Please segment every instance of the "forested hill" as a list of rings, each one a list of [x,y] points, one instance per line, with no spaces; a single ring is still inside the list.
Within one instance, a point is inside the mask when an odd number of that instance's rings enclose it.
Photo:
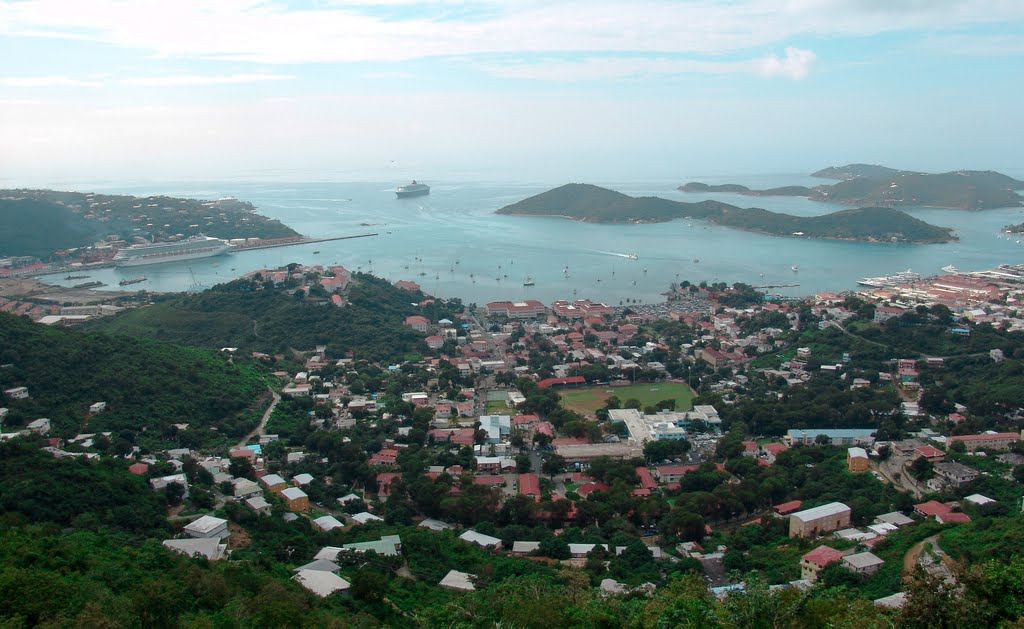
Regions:
[[[11,365],[0,370],[0,390],[23,385],[29,389],[30,399],[4,399],[3,404],[10,409],[4,427],[6,432],[40,418],[50,418],[55,436],[72,436],[81,432],[113,431],[111,442],[154,442],[178,434],[173,424],[188,424],[186,439],[191,446],[245,434],[255,423],[265,386],[262,378],[250,364],[232,364],[214,352],[159,342],[47,327],[10,314],[0,313],[0,364]],[[96,402],[107,402],[106,411],[88,417],[89,406]]]
[[[738,184],[711,185],[699,182],[689,182],[677,188],[683,192],[698,193],[718,192],[742,194],[752,196],[795,196],[808,197],[815,201],[857,205],[892,207],[909,206],[931,206],[970,210],[980,210],[1024,206],[1024,197],[1015,191],[1024,189],[1024,182],[994,171],[979,171],[963,170],[935,174],[897,170],[885,167],[862,164],[852,164],[844,166],[826,168],[811,175],[822,178],[841,179],[838,183],[808,188],[801,186],[787,186],[764,190],[753,190]]]
[[[260,215],[250,203],[229,199],[209,201],[158,196],[141,197],[60,191],[19,189],[15,190],[0,190],[0,255],[28,255],[45,258],[59,250],[87,246],[100,239],[113,235],[132,243],[135,239],[162,240],[178,236],[189,236],[201,233],[218,238],[269,238],[297,236],[295,231],[276,220]]]
[[[811,174],[812,177],[841,180],[850,179],[861,177],[876,179],[883,179],[891,177],[902,172],[908,172],[880,165],[857,163],[840,166],[833,166],[824,168]]]
[[[404,325],[405,316],[423,313],[433,320],[452,316],[462,305],[456,301],[450,306],[440,300],[422,307],[413,304],[428,300],[423,293],[399,289],[382,279],[366,274],[356,274],[347,292],[348,305],[340,308],[333,306],[325,292],[314,286],[308,295],[287,283],[278,287],[257,277],[241,279],[217,286],[198,294],[189,295],[97,320],[89,328],[215,348],[237,347],[245,351],[283,353],[293,349],[311,349],[318,345],[326,345],[329,356],[342,358],[350,353],[354,358],[378,361],[397,360],[408,354],[424,353],[427,349],[421,334]]]
[[[756,208],[742,208],[711,200],[694,203],[679,202],[654,197],[633,197],[614,191],[587,184],[568,184],[499,209],[498,214],[556,216],[601,223],[631,223],[660,222],[681,218],[703,219],[725,226],[773,235],[794,235],[814,238],[917,243],[934,243],[955,240],[950,229],[933,226],[898,210],[882,208],[864,208],[845,210],[818,217],[799,217]]]

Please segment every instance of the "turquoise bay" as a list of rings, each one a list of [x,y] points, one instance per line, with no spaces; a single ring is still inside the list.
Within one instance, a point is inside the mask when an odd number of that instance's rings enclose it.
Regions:
[[[181,291],[224,282],[251,271],[290,263],[343,265],[389,278],[417,280],[427,293],[479,303],[500,299],[538,298],[546,302],[560,298],[587,297],[616,304],[626,300],[659,301],[670,283],[684,280],[800,285],[772,291],[788,295],[855,288],[858,278],[910,269],[926,275],[937,274],[947,264],[970,270],[1024,262],[1024,243],[998,236],[1001,226],[1024,221],[1020,207],[976,213],[930,208],[910,208],[907,212],[933,224],[955,228],[961,242],[938,245],[893,245],[765,236],[683,219],[666,223],[637,225],[598,225],[555,218],[494,215],[498,208],[559,185],[533,182],[461,182],[426,180],[433,186],[429,196],[397,200],[392,190],[398,182],[316,183],[251,182],[234,181],[123,185],[80,184],[74,189],[138,195],[158,194],[199,198],[235,197],[252,202],[262,214],[277,218],[310,238],[375,233],[373,237],[227,254],[209,259],[134,268],[95,270],[90,275],[115,291],[121,279],[144,275],[149,279],[136,287],[157,291]],[[744,207],[754,206],[797,215],[819,215],[843,208],[796,198],[760,198],[726,194],[684,194],[674,188],[693,177],[676,181],[593,182],[631,195],[653,195],[687,202],[712,198]],[[805,175],[773,175],[699,179],[711,183],[740,183],[753,187],[822,183]],[[51,275],[45,281],[65,285],[77,283]],[[523,286],[528,277],[535,285]]]

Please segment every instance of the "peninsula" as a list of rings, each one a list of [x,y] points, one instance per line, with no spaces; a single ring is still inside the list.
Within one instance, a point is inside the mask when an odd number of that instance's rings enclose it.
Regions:
[[[1016,191],[1024,189],[1024,181],[1020,181],[998,172],[961,170],[935,174],[898,170],[882,166],[863,164],[827,167],[814,173],[813,177],[839,179],[838,183],[809,188],[802,186],[788,186],[763,190],[753,190],[738,184],[711,185],[699,182],[690,182],[678,187],[680,191],[691,193],[721,192],[742,194],[750,196],[792,196],[807,197],[815,201],[867,206],[893,207],[908,206],[929,206],[977,211],[989,209],[1024,206],[1024,197]]]
[[[501,215],[554,216],[596,223],[643,223],[664,222],[680,218],[702,219],[719,225],[772,235],[874,242],[896,242],[922,244],[947,242],[957,240],[951,229],[934,226],[898,210],[879,207],[866,207],[839,211],[822,216],[804,217],[773,212],[759,208],[743,208],[711,200],[694,203],[678,202],[655,197],[633,197],[611,190],[588,184],[567,184],[496,210]]]
[[[57,251],[88,246],[99,240],[113,238],[129,243],[140,241],[161,240],[203,234],[224,239],[241,238],[257,238],[264,239],[298,237],[298,233],[275,219],[260,215],[251,204],[231,197],[214,200],[187,199],[163,196],[142,197],[47,190],[16,189],[0,191],[0,255],[32,256],[47,259]]]

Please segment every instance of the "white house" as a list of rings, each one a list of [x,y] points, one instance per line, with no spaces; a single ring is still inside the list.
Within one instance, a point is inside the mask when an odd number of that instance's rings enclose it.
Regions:
[[[314,526],[321,531],[328,532],[336,528],[340,528],[344,526],[341,522],[334,517],[329,515],[326,515],[313,520]]]
[[[23,386],[20,386],[4,390],[4,394],[8,397],[12,399],[25,399],[30,398],[28,388]]]
[[[185,526],[183,530],[189,537],[196,538],[211,538],[222,539],[226,538],[231,534],[228,530],[228,521],[223,519],[208,515],[204,515]]]
[[[228,555],[227,544],[221,544],[219,539],[215,538],[201,538],[197,539],[174,539],[162,541],[162,545],[173,551],[189,556],[200,556],[212,561],[223,559]]]

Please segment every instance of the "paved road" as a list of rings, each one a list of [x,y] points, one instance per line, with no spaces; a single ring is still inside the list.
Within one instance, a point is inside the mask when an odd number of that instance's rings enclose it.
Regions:
[[[237,445],[238,449],[244,447],[257,435],[262,436],[265,432],[265,428],[266,424],[277,405],[281,399],[280,395],[268,386],[268,390],[273,397],[273,401],[264,413],[258,426],[241,440]]]
[[[894,486],[898,490],[910,493],[914,498],[919,498],[924,494],[919,484],[914,479],[910,477],[906,470],[905,464],[911,460],[911,457],[892,456],[888,459],[878,463],[877,470],[883,477],[887,481]]]

